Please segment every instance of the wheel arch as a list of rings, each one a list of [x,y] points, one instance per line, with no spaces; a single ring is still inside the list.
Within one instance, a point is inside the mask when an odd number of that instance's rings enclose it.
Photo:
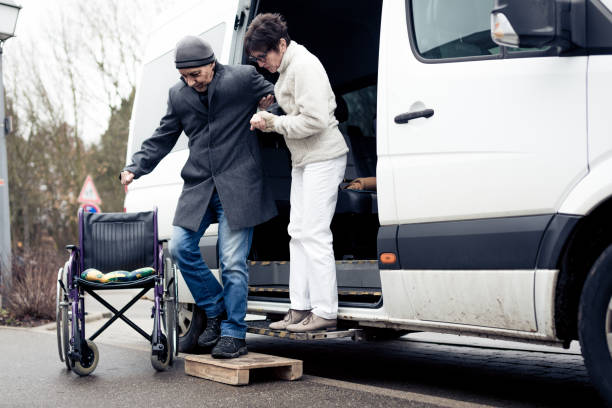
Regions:
[[[588,172],[571,190],[559,206],[558,213],[568,214],[585,215],[591,213],[607,201],[612,195],[612,177],[609,176],[612,174],[612,154],[591,164]]]
[[[563,247],[557,266],[559,270],[555,291],[554,319],[556,337],[566,341],[578,339],[578,308],[583,287],[587,276],[591,268],[597,259],[606,248],[612,244],[612,190],[608,196],[587,212],[578,222]]]

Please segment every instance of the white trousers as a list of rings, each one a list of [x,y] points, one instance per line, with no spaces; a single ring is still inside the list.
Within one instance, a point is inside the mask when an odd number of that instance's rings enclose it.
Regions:
[[[301,167],[293,167],[290,200],[291,205],[288,232],[291,237],[290,244],[290,275],[289,284],[291,308],[298,310],[310,310],[319,317],[330,319],[337,319],[338,300],[335,261],[333,249],[333,238],[330,226],[337,202],[338,188],[345,172],[347,156],[343,155],[334,159],[307,164]]]

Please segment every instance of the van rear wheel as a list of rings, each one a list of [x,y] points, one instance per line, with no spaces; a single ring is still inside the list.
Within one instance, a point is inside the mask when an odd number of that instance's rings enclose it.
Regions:
[[[599,257],[589,272],[581,296],[579,310],[579,320],[578,324],[580,343],[586,367],[592,382],[607,403],[612,404],[612,362],[612,244]]]
[[[178,319],[177,323],[178,347],[180,352],[186,353],[196,351],[198,347],[197,340],[204,328],[206,323],[206,317],[205,312],[192,303],[177,303],[178,312],[177,313]]]

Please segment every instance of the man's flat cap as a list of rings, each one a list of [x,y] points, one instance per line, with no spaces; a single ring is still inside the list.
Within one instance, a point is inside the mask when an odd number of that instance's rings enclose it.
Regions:
[[[186,36],[177,43],[175,54],[175,63],[177,69],[198,67],[210,64],[216,59],[212,48],[210,44],[202,38],[195,36]]]

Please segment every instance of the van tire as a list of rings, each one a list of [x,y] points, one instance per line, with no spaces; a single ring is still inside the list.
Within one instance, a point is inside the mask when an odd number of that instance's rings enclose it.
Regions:
[[[178,303],[178,337],[178,344],[179,352],[188,353],[197,351],[199,347],[197,343],[198,338],[205,328],[206,322],[206,313],[196,305],[191,303]]]
[[[612,344],[608,345],[607,336],[612,333],[612,312],[609,308],[612,300],[612,244],[598,258],[588,274],[581,296],[579,308],[578,323],[579,338],[583,356],[591,381],[608,404],[612,404],[612,362]]]

